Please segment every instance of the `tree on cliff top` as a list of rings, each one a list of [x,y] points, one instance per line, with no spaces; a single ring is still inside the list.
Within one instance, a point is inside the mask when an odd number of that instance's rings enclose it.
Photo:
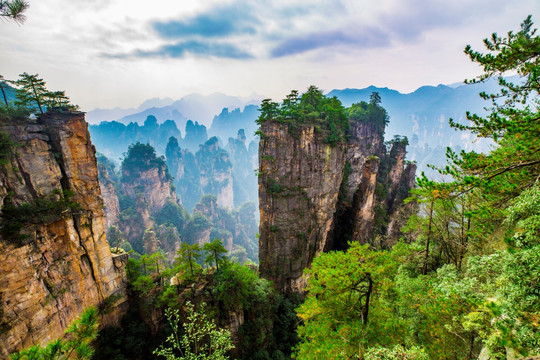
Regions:
[[[171,178],[163,156],[157,157],[154,147],[149,144],[143,144],[137,141],[137,143],[129,145],[127,155],[126,153],[122,163],[122,173],[123,179],[128,181],[139,177],[140,172],[149,170],[153,168],[157,168],[159,172],[165,171],[165,176],[169,181]]]
[[[345,110],[340,101],[335,97],[330,98],[325,96],[320,89],[312,85],[300,97],[297,90],[292,90],[290,94],[284,99],[281,105],[268,99],[263,100],[260,107],[260,115],[256,122],[260,125],[267,121],[275,121],[288,124],[290,132],[294,134],[299,125],[310,124],[315,126],[318,131],[324,131],[326,134],[325,142],[335,146],[337,142],[346,139],[349,123]]]
[[[345,109],[350,120],[365,123],[370,123],[375,125],[377,129],[383,133],[386,126],[389,122],[389,116],[386,110],[381,105],[381,98],[378,92],[373,92],[370,96],[370,102],[361,101],[361,102],[352,104],[350,108]]]
[[[193,280],[195,275],[201,270],[201,266],[197,262],[203,255],[199,252],[202,250],[201,246],[197,243],[191,245],[182,241],[181,248],[177,251],[176,264],[176,269],[185,273],[189,270],[189,276],[184,276],[189,280]]]
[[[14,82],[18,87],[16,90],[16,98],[15,105],[25,108],[33,108],[37,107],[42,115],[47,109],[58,108],[63,108],[71,110],[76,110],[77,106],[70,103],[69,98],[66,96],[64,91],[51,91],[46,88],[44,80],[38,77],[38,74],[32,75],[25,72],[19,75],[20,79]]]
[[[211,242],[203,244],[203,250],[206,252],[205,263],[210,264],[214,263],[216,265],[216,269],[219,270],[219,264],[225,256],[227,249],[225,248],[221,239],[216,238]]]

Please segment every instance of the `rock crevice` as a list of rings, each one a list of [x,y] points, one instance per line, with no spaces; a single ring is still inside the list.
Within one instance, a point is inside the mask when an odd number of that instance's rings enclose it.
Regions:
[[[0,131],[8,135],[14,146],[6,164],[0,167],[0,205],[12,204],[15,208],[25,203],[33,203],[43,198],[60,200],[68,195],[62,191],[71,190],[69,200],[79,205],[76,210],[66,210],[40,220],[41,213],[21,230],[25,240],[19,242],[3,231],[0,235],[0,357],[5,357],[10,353],[39,342],[44,343],[61,336],[66,326],[88,306],[100,306],[111,295],[118,299],[112,310],[100,320],[103,325],[116,325],[127,306],[124,266],[115,266],[106,238],[103,217],[103,203],[98,182],[95,150],[91,143],[83,113],[73,112],[50,112],[37,120],[0,118]],[[1,225],[6,226],[4,217]]]
[[[261,274],[274,282],[281,293],[302,293],[305,286],[305,280],[302,276],[303,270],[310,265],[314,257],[323,251],[345,249],[348,241],[357,241],[384,248],[390,246],[399,233],[400,219],[393,215],[401,205],[409,190],[414,184],[415,164],[405,165],[406,140],[393,141],[389,152],[384,142],[384,125],[351,120],[348,141],[337,142],[334,147],[326,143],[324,134],[320,133],[315,125],[301,125],[291,131],[287,123],[275,121],[266,121],[261,124],[261,140],[259,146],[259,178],[260,224],[259,257]]]

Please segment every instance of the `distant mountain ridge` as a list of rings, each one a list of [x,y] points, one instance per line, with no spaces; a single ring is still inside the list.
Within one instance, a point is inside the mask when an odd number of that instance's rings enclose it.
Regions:
[[[204,125],[210,127],[213,117],[221,113],[223,108],[243,108],[248,105],[258,105],[260,99],[243,100],[239,97],[216,93],[209,95],[202,95],[193,93],[175,101],[169,98],[162,99],[158,98],[149,99],[136,108],[126,109],[117,108],[111,109],[95,109],[87,113],[87,121],[92,124],[96,124],[105,121],[116,121],[126,124],[133,122],[142,124],[149,115],[152,115],[161,121],[170,120],[175,121],[180,129],[184,128],[187,120],[192,120]]]
[[[456,83],[448,85],[423,86],[410,93],[403,93],[387,87],[379,87],[371,86],[361,89],[348,88],[331,90],[326,96],[335,96],[347,107],[356,102],[367,101],[373,92],[378,92],[382,100],[382,106],[388,111],[390,122],[386,129],[385,139],[390,140],[396,135],[407,136],[410,143],[407,158],[418,162],[419,171],[427,170],[426,164],[444,165],[446,147],[450,146],[457,150],[464,149],[486,150],[489,143],[485,141],[477,141],[472,134],[455,131],[447,124],[450,118],[464,122],[466,112],[481,114],[485,113],[484,107],[489,107],[490,103],[479,98],[479,92],[496,93],[498,86],[497,81],[493,79],[482,83],[469,85]],[[109,117],[109,121],[114,120],[113,115],[124,115],[115,120],[126,125],[131,122],[141,124],[150,116],[155,116],[159,122],[172,119],[177,125],[178,129],[184,129],[189,119],[207,127],[209,136],[217,136],[225,144],[229,137],[235,137],[238,130],[244,129],[249,142],[258,126],[254,122],[258,116],[258,100],[245,101],[237,97],[216,93],[208,96],[192,94],[174,102],[170,99],[150,99],[136,109],[128,110],[132,113],[125,116],[122,109],[103,110],[99,109],[89,112],[87,118],[94,122],[99,118]],[[519,81],[518,76],[508,78],[514,82]]]

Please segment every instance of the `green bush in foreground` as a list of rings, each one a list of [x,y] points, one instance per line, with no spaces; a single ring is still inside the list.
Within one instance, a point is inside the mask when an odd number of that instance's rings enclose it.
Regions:
[[[27,349],[11,354],[10,357],[13,360],[55,360],[68,359],[74,355],[76,359],[84,360],[88,360],[92,358],[94,350],[90,344],[97,338],[98,332],[98,310],[94,307],[89,307],[76,319],[71,323],[65,331],[65,339],[56,339],[42,347],[39,343]]]

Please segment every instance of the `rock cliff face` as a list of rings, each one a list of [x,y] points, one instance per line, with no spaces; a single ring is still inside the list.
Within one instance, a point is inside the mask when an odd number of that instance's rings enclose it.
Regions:
[[[6,160],[0,168],[0,203],[3,207],[2,231],[0,235],[0,357],[6,357],[9,353],[38,342],[45,342],[61,336],[66,326],[89,305],[110,307],[108,314],[101,319],[102,324],[116,324],[127,305],[124,280],[126,257],[112,257],[105,235],[102,200],[99,186],[95,150],[91,143],[83,113],[68,112],[60,113],[45,114],[39,121],[0,119],[0,130],[15,144]],[[23,218],[7,220],[8,206],[14,212],[22,203],[36,204],[40,201],[49,205],[48,213],[44,213],[43,207],[29,206],[28,211],[36,211],[34,218],[29,213]],[[70,200],[80,205],[74,210],[63,209],[61,213],[50,213],[64,196],[62,191],[72,192]],[[23,220],[21,234],[7,232],[7,226]]]
[[[175,193],[172,189],[172,179],[168,176],[165,164],[159,166],[151,167],[147,169],[129,169],[123,168],[123,189],[126,195],[132,199],[136,199],[145,204],[142,206],[147,208],[152,212],[161,210],[169,200],[179,204]]]
[[[175,184],[178,190],[180,196],[187,209],[191,210],[200,199],[203,194],[210,194],[216,196],[219,207],[230,209],[234,208],[233,175],[232,163],[229,158],[229,153],[225,150],[219,147],[219,142],[217,138],[213,137],[199,146],[199,150],[194,155],[188,150],[179,148],[177,138],[171,137],[168,142],[166,154],[167,164],[175,180]]]
[[[128,241],[138,253],[142,253],[145,248],[153,248],[154,245],[145,243],[144,235],[146,230],[154,227],[156,218],[169,203],[173,206],[181,205],[172,186],[172,177],[169,173],[164,158],[156,156],[155,151],[151,146],[138,143],[133,145],[128,149],[128,153],[122,164],[122,177],[120,182],[121,212],[122,223],[120,227]]]
[[[302,275],[303,270],[311,264],[313,258],[323,251],[347,248],[347,241],[357,241],[385,248],[393,243],[405,218],[397,215],[410,188],[414,185],[415,165],[409,164],[404,168],[406,140],[395,140],[388,155],[384,140],[384,125],[362,121],[351,121],[347,143],[337,143],[334,148],[324,143],[324,135],[318,135],[314,126],[303,125],[291,135],[287,124],[267,120],[261,126],[262,135],[259,147],[259,195],[261,220],[260,225],[259,258],[261,275],[275,282],[282,293],[302,293],[305,284]]]
[[[253,170],[257,168],[257,154],[254,155],[249,152],[246,143],[246,137],[244,129],[240,129],[237,134],[236,138],[229,137],[226,149],[230,155],[233,164],[232,173],[234,181],[233,183],[234,201],[235,206],[239,206],[248,201],[257,202],[259,197],[256,197],[258,185],[257,182],[257,178]]]
[[[289,133],[287,126],[276,122],[266,122],[261,125],[262,136],[259,147],[259,191],[261,220],[260,227],[259,257],[261,275],[272,280],[282,292],[301,292],[305,285],[302,273],[316,255],[328,246],[329,236],[333,223],[333,216],[335,211],[346,158],[345,143],[339,143],[334,148],[324,143],[322,135],[316,133],[313,126],[302,126],[293,134]]]
[[[232,167],[232,163],[229,159],[229,154],[224,150],[219,147],[218,139],[213,137],[202,145],[196,155],[198,165],[200,172],[200,182],[202,189],[205,194],[214,194],[217,198],[217,202],[219,206],[228,209],[232,209],[234,205]]]
[[[104,158],[104,162],[98,162],[98,175],[101,192],[104,204],[104,216],[105,227],[107,230],[110,226],[114,226],[118,224],[120,220],[120,212],[119,201],[116,193],[115,182],[111,177],[110,171],[114,172],[114,168],[110,169],[107,165],[108,159]]]

